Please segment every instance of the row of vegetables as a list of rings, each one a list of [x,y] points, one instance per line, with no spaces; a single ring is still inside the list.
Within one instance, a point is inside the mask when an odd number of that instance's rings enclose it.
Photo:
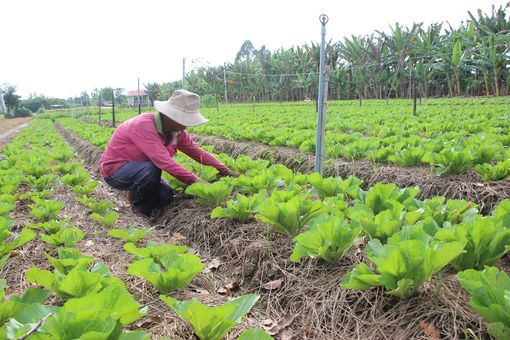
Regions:
[[[430,105],[420,107],[418,116],[413,116],[411,108],[400,105],[387,105],[382,101],[377,105],[355,106],[333,102],[328,110],[325,149],[327,156],[351,161],[366,159],[379,164],[392,164],[406,167],[415,166],[429,166],[438,174],[448,173],[459,174],[474,169],[484,181],[495,181],[504,179],[510,175],[510,142],[508,118],[508,111],[504,105],[484,105],[482,100],[467,99],[451,106],[447,100],[437,105]],[[211,122],[191,130],[200,134],[222,136],[232,140],[251,140],[274,146],[284,146],[296,148],[303,152],[315,153],[316,115],[314,105],[258,104],[255,114],[250,106],[222,106],[221,111],[206,108],[202,109]],[[133,109],[126,109],[117,114],[118,123],[134,116],[139,112]]]
[[[218,156],[227,166],[242,174],[239,178],[216,178],[216,171],[202,166],[182,155],[177,155],[179,162],[211,183],[198,183],[186,186],[172,178],[167,178],[174,189],[196,197],[198,202],[212,206],[211,218],[230,218],[245,222],[254,218],[277,231],[294,238],[294,248],[289,260],[298,261],[305,257],[318,258],[325,261],[338,261],[360,240],[367,240],[365,250],[369,262],[359,264],[341,280],[341,285],[348,289],[364,290],[381,285],[391,295],[406,299],[416,293],[422,283],[431,279],[435,274],[448,265],[455,269],[460,283],[471,295],[470,305],[490,322],[489,331],[494,337],[503,338],[510,330],[510,281],[507,274],[493,266],[510,250],[510,200],[504,200],[487,216],[480,215],[475,203],[462,200],[448,200],[440,196],[424,200],[417,199],[418,188],[399,188],[392,184],[377,184],[365,191],[361,187],[362,181],[356,177],[342,178],[323,178],[318,174],[306,174],[296,173],[282,165],[270,165],[267,161],[240,156],[235,160],[224,154]],[[75,120],[62,120],[63,125],[84,137],[99,135],[103,128],[93,124],[84,126]]]
[[[0,156],[0,268],[4,274],[14,269],[15,258],[23,251],[34,251],[33,243],[38,239],[45,243],[47,263],[40,267],[30,267],[24,274],[25,280],[37,285],[26,289],[19,295],[13,295],[12,291],[17,283],[0,278],[0,339],[149,339],[150,335],[143,331],[129,331],[125,328],[147,315],[148,309],[137,302],[124,282],[112,274],[108,266],[81,252],[76,246],[87,236],[84,231],[73,225],[72,216],[63,215],[64,202],[49,199],[55,195],[55,188],[64,185],[78,205],[82,204],[90,210],[89,217],[94,235],[123,239],[126,254],[133,254],[133,259],[127,269],[128,274],[144,278],[163,294],[159,297],[173,310],[192,325],[196,334],[202,339],[221,339],[246,315],[260,297],[255,294],[242,296],[215,307],[206,306],[196,299],[179,301],[168,294],[185,288],[204,267],[200,258],[188,252],[187,247],[170,244],[147,243],[145,247],[137,247],[137,243],[151,232],[153,228],[112,228],[118,217],[111,202],[98,200],[94,196],[94,190],[98,183],[90,177],[82,165],[74,160],[74,151],[61,140],[52,123],[46,120],[36,120],[4,149]],[[255,328],[244,331],[239,339],[271,339],[264,331]],[[21,221],[13,219],[16,206],[29,205],[30,214]]]

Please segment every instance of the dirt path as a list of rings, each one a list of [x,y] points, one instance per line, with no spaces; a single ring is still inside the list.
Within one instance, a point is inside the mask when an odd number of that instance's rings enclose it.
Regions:
[[[9,143],[11,139],[15,137],[19,132],[29,124],[33,117],[26,117],[24,118],[0,119],[0,150],[4,146]]]

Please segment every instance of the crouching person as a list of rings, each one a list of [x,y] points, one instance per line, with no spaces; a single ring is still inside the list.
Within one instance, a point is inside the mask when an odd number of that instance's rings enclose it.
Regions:
[[[176,90],[168,101],[155,101],[154,106],[157,111],[143,113],[120,124],[114,132],[100,160],[99,165],[100,172],[106,183],[115,189],[127,191],[130,202],[138,212],[149,217],[154,209],[169,204],[174,194],[168,183],[161,176],[163,170],[183,183],[191,184],[202,180],[172,159],[176,152],[180,151],[202,164],[215,167],[219,172],[221,176],[236,176],[232,171],[213,156],[195,144],[189,134],[185,131],[186,127],[198,126],[209,121],[199,113],[200,98],[197,94],[184,90]]]

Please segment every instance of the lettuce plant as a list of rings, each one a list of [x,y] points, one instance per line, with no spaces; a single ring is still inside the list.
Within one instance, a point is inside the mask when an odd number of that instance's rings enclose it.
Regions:
[[[248,221],[255,213],[257,208],[259,204],[267,199],[267,195],[265,191],[262,191],[257,194],[249,197],[241,194],[237,194],[234,200],[227,201],[225,208],[219,206],[214,209],[211,213],[211,218],[223,218],[225,217],[230,218],[244,222]]]
[[[98,222],[102,225],[108,228],[110,228],[117,220],[119,216],[119,212],[118,214],[117,212],[112,210],[108,210],[107,212],[102,215],[101,215],[97,213],[92,213],[89,217],[94,220]]]
[[[509,199],[505,199],[499,203],[491,212],[491,216],[493,216],[504,226],[508,228],[510,228],[510,201]]]
[[[376,214],[388,208],[388,202],[393,200],[402,203],[406,207],[415,205],[416,201],[415,196],[419,193],[420,189],[415,187],[400,189],[395,184],[389,183],[387,184],[377,183],[366,192],[362,193],[359,198],[359,201],[369,207]]]
[[[58,232],[63,229],[74,226],[70,224],[65,220],[51,220],[51,221],[32,224],[33,223],[27,223],[26,226],[28,228],[35,229],[39,229],[45,231],[46,233],[53,234]]]
[[[41,235],[40,237],[44,242],[50,246],[56,247],[62,245],[66,247],[74,247],[79,241],[83,239],[85,235],[83,231],[76,227],[72,226],[67,227],[62,229],[53,234],[47,235]]]
[[[38,178],[33,176],[27,176],[25,180],[27,184],[28,184],[33,187],[34,190],[39,191],[49,188],[52,186],[56,179],[56,175],[44,175]]]
[[[165,294],[186,287],[198,273],[202,271],[205,267],[198,256],[191,254],[181,254],[173,253],[161,258],[162,265],[155,262],[153,258],[148,258],[136,261],[129,265],[128,269],[128,273],[135,276],[140,277],[145,279],[155,286],[157,290]]]
[[[80,270],[86,271],[89,265],[94,262],[94,258],[90,256],[86,256],[81,253],[78,249],[74,248],[58,248],[57,252],[58,254],[58,258],[55,258],[46,253],[46,256],[51,265],[59,272],[63,274],[69,273],[72,269],[77,268]]]
[[[405,212],[402,204],[395,200],[389,200],[385,202],[385,209],[376,214],[373,211],[370,207],[362,204],[357,204],[353,207],[346,210],[346,214],[351,220],[353,226],[361,227],[364,233],[371,238],[376,238],[384,241],[389,237],[400,230],[404,223]]]
[[[81,185],[76,185],[72,187],[72,189],[73,191],[83,195],[89,195],[94,192],[94,190],[97,186],[99,184],[97,181],[93,180],[90,180]]]
[[[125,251],[136,256],[137,258],[141,259],[145,259],[149,258],[153,259],[156,263],[161,264],[163,263],[162,258],[167,256],[171,256],[175,253],[180,254],[186,253],[189,249],[188,247],[184,246],[169,244],[161,244],[163,245],[152,244],[146,245],[148,247],[138,248],[132,243],[127,243],[122,247]]]
[[[259,298],[260,296],[253,294],[243,296],[216,307],[209,307],[203,304],[196,298],[184,301],[179,301],[171,297],[161,295],[160,298],[176,313],[191,324],[198,338],[204,340],[220,340],[230,331],[235,324],[240,323],[242,319],[250,310]]]
[[[471,269],[466,270],[457,274],[458,279],[464,289],[468,291],[471,296],[469,303],[471,307],[485,319],[489,322],[488,333],[497,339],[508,339],[510,332],[510,277],[503,271],[501,271],[494,267],[487,267],[482,271],[478,271]]]
[[[275,178],[273,174],[267,172],[261,174],[250,177],[243,175],[240,176],[234,180],[234,185],[239,192],[244,193],[251,194],[255,194],[262,190],[270,190],[275,188],[284,184],[284,180]]]
[[[0,270],[3,267],[9,258],[10,253],[15,249],[29,242],[34,239],[36,235],[31,229],[23,228],[19,234],[13,234],[8,228],[10,224],[7,220],[0,220],[1,224],[0,225]]]
[[[311,221],[309,228],[304,232],[297,235],[294,239],[295,245],[290,260],[294,262],[299,260],[304,257],[309,257],[313,258],[317,257],[329,262],[338,261],[349,250],[361,231],[360,227],[353,227],[346,222],[348,221],[336,216],[321,216]]]
[[[387,244],[383,245],[377,238],[368,242],[367,251],[369,260],[375,265],[376,273],[364,263],[358,264],[353,270],[344,277],[341,284],[344,288],[362,290],[377,286],[383,286],[387,289],[389,294],[404,298],[408,298],[418,289],[420,285],[462,253],[464,246],[461,242],[452,242],[446,243],[433,241],[432,237],[423,230],[413,229],[412,234],[406,230],[394,235],[389,239]]]
[[[464,173],[471,167],[473,160],[473,156],[467,149],[456,150],[453,148],[443,150],[439,153],[432,153],[431,158],[429,159],[424,158],[424,160],[428,160],[435,168],[436,174],[441,174],[448,173],[459,174]]]
[[[477,164],[475,167],[476,172],[481,176],[484,181],[496,181],[504,179],[510,175],[510,160],[505,160],[507,161],[499,162],[495,165],[489,164],[491,163]]]
[[[41,220],[45,221],[49,221],[50,219],[54,219],[63,207],[64,203],[59,201],[47,200],[41,200],[37,199],[33,205],[31,205],[31,214]]]
[[[0,280],[0,338],[5,339],[12,338],[19,339],[31,329],[36,326],[39,321],[49,314],[56,312],[59,308],[43,305],[44,301],[50,296],[51,292],[38,288],[29,288],[20,296],[13,296],[8,300],[2,301],[4,296],[3,287],[5,284],[5,280]]]
[[[125,241],[130,243],[135,244],[141,239],[145,237],[155,229],[154,227],[150,228],[138,229],[131,226],[128,230],[122,229],[112,229],[108,231],[108,235],[115,238],[119,238]]]
[[[304,225],[313,218],[328,211],[328,208],[320,201],[314,201],[297,196],[285,202],[278,202],[273,199],[269,199],[258,206],[259,213],[255,216],[258,220],[264,223],[275,227],[278,231],[292,235],[301,230]]]
[[[485,265],[494,265],[500,258],[506,254],[510,247],[510,229],[502,226],[496,218],[492,217],[483,217],[478,214],[475,218],[453,226],[446,226],[438,231],[434,237],[440,241],[449,242],[457,241],[465,244],[464,252],[451,262],[455,269],[459,270],[470,269],[475,269],[479,270],[483,269]]]
[[[232,191],[232,186],[223,181],[219,181],[211,184],[198,182],[191,185],[186,188],[185,193],[191,195],[196,196],[199,203],[213,206],[217,206],[226,201],[230,195]]]
[[[147,340],[151,337],[145,332],[126,332],[122,330],[122,327],[130,324],[144,316],[147,312],[147,308],[143,308],[136,302],[128,291],[123,286],[110,286],[101,291],[88,294],[83,297],[70,299],[50,317],[44,322],[34,335],[35,338],[48,339],[141,339]]]
[[[62,299],[66,300],[71,298],[82,297],[92,293],[96,293],[100,291],[104,288],[111,285],[117,285],[124,286],[121,280],[99,270],[86,271],[81,268],[76,267],[65,274],[58,271],[51,272],[47,270],[43,270],[36,267],[31,267],[26,273],[26,280],[50,290],[58,294]]]
[[[82,185],[90,179],[90,175],[83,169],[78,169],[73,172],[69,174],[65,175],[61,177],[61,181],[65,184],[70,186],[73,187],[78,185]]]
[[[413,147],[405,148],[395,152],[394,154],[388,157],[388,160],[393,163],[397,164],[401,166],[417,166],[422,163],[422,159],[425,153],[425,150],[423,146],[419,146],[417,147]]]

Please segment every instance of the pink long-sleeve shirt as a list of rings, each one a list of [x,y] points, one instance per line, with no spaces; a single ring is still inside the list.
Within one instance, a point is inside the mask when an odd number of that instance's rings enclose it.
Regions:
[[[193,183],[197,181],[197,177],[171,158],[177,153],[175,152],[180,151],[202,164],[215,167],[221,173],[226,173],[229,169],[217,159],[194,143],[189,134],[183,130],[177,138],[175,145],[171,142],[164,146],[165,137],[158,132],[156,126],[154,113],[147,112],[130,119],[119,125],[114,132],[99,162],[100,173],[104,178],[113,175],[120,167],[129,162],[136,161],[142,162],[150,161],[158,168],[168,173],[182,182],[189,184]]]

